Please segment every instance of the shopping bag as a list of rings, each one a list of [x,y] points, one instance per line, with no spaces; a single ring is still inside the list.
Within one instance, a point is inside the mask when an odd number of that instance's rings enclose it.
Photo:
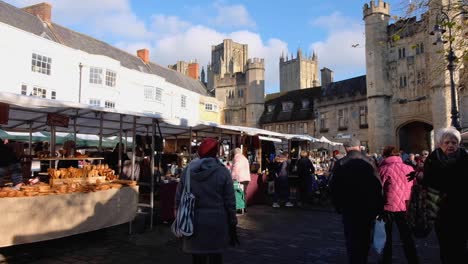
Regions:
[[[374,225],[373,245],[373,247],[379,255],[380,254],[381,254],[384,248],[386,240],[385,223],[383,220],[380,220],[376,219]]]
[[[441,195],[438,191],[431,188],[426,187],[426,188],[418,184],[414,184],[412,188],[409,202],[407,208],[407,220],[411,230],[414,236],[418,238],[424,238],[428,236],[432,230],[438,213],[441,199]]]
[[[195,200],[195,196],[190,192],[190,170],[189,166],[187,166],[185,179],[180,202],[177,212],[176,217],[171,227],[171,230],[174,235],[179,238],[184,237],[188,237],[193,235],[194,229],[193,221],[194,221]]]

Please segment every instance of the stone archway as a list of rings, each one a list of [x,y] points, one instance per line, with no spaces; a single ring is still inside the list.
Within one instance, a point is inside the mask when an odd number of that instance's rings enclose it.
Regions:
[[[431,133],[433,129],[433,126],[427,123],[419,121],[414,121],[406,124],[400,127],[398,131],[399,143],[399,147],[407,153],[421,153],[422,150],[430,150],[431,146],[432,138]]]

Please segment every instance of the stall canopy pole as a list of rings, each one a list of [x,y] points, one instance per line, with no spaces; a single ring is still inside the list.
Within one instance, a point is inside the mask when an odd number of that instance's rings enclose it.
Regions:
[[[50,141],[50,153],[52,157],[55,153],[56,135],[55,136],[56,131],[55,130],[55,126],[52,125],[50,128],[51,130]],[[52,162],[55,162],[53,168],[56,168],[56,162],[51,160],[49,163],[49,167],[52,168]]]
[[[77,141],[77,127],[76,129],[77,121],[77,116],[79,115],[76,115],[73,119],[73,125],[74,139],[75,145]]]
[[[33,122],[29,122],[29,146],[28,144],[29,148],[28,148],[29,150],[29,155],[32,155],[32,128]]]
[[[189,127],[189,141],[190,139],[189,144],[189,161],[191,161],[192,153],[192,141],[193,143],[192,134],[192,127]]]
[[[131,175],[131,179],[134,180],[135,180],[135,170],[136,152],[135,154],[136,148],[136,121],[137,117],[135,116],[134,115],[133,119],[132,144],[132,163],[131,170],[132,168]]]
[[[100,112],[100,119],[99,136],[99,147],[98,145],[99,152],[102,152],[102,144],[103,128],[104,116],[104,112]]]
[[[118,161],[118,175],[121,175],[122,171],[122,139],[123,121],[123,116],[124,115],[120,114],[119,119],[120,119],[119,130],[119,138]]]
[[[160,175],[161,173],[161,171],[160,170],[162,166],[161,163],[162,162],[161,153],[158,153],[158,171]],[[161,137],[161,141],[163,139],[160,126],[159,124],[159,120],[157,119],[155,120],[156,124],[157,128],[158,128],[159,136]],[[160,182],[160,177],[158,177],[157,182]]]
[[[154,174],[155,160],[155,154],[154,156],[155,150],[155,141],[154,134],[156,134],[156,123],[154,119],[152,121],[152,129],[153,135],[151,147],[151,157],[150,161],[151,173],[151,177],[150,184],[151,182],[150,191],[150,230],[152,230],[153,226],[153,217],[154,197],[154,180],[155,172]]]

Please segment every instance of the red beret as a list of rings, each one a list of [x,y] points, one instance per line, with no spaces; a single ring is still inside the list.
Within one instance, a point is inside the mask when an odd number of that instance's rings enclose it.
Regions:
[[[210,138],[205,138],[200,145],[198,150],[198,154],[200,158],[211,157],[216,157],[218,150],[218,142],[216,139]]]

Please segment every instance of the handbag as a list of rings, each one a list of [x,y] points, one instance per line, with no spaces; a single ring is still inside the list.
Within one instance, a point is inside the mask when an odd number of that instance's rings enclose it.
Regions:
[[[179,238],[184,237],[188,237],[193,235],[194,229],[193,221],[194,221],[195,200],[195,196],[190,192],[190,168],[191,167],[187,166],[183,190],[182,191],[180,203],[177,212],[174,222],[172,223],[171,230],[174,235]]]
[[[385,223],[383,220],[376,219],[374,225],[373,243],[373,247],[379,255],[380,254],[381,254],[384,248],[386,240]]]
[[[411,230],[414,236],[418,238],[423,238],[427,237],[432,230],[439,210],[440,204],[440,194],[438,191],[428,187],[424,187],[418,184],[414,184],[412,188],[409,202],[407,208],[407,220]]]

